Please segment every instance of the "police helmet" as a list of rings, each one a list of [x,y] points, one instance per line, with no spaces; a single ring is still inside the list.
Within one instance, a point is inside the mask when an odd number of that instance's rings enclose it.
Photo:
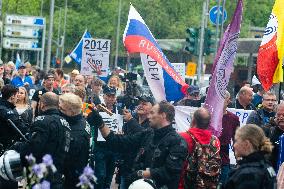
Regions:
[[[13,150],[7,150],[0,158],[0,175],[3,179],[7,180],[18,181],[22,179],[23,177],[23,168],[21,164],[20,155],[19,153]]]
[[[129,187],[128,189],[156,189],[156,187],[153,181],[149,179],[141,179],[134,181]]]

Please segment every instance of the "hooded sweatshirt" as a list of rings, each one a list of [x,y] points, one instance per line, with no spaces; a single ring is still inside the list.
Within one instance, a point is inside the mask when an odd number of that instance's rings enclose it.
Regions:
[[[191,133],[200,144],[209,144],[211,139],[212,133],[208,130],[196,128],[191,128],[187,131]],[[180,136],[184,138],[188,145],[188,153],[191,154],[192,154],[194,147],[194,142],[190,135],[186,132],[182,132],[184,133],[180,133]],[[188,162],[186,161],[185,160],[183,167],[183,168],[180,179],[178,189],[184,189],[184,178],[185,170],[187,166]]]

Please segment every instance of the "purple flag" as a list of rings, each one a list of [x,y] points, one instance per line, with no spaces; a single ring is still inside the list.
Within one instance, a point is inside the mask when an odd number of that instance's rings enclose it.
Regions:
[[[222,130],[222,124],[223,110],[225,94],[230,77],[233,70],[233,64],[234,60],[237,50],[237,41],[239,37],[240,30],[242,18],[242,10],[243,4],[242,0],[239,0],[231,22],[228,26],[224,34],[214,61],[212,72],[212,78],[207,95],[204,106],[210,111],[211,115],[211,119],[209,128],[215,136],[220,137]]]

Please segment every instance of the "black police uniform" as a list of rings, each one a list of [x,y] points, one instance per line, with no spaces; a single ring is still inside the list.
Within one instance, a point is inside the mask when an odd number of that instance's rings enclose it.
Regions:
[[[64,188],[69,189],[76,188],[78,188],[74,186],[79,183],[79,177],[82,173],[85,166],[86,167],[88,163],[90,152],[90,126],[82,114],[81,114],[74,116],[70,117],[65,115],[64,116],[68,122],[71,128],[71,138],[70,149],[68,153],[68,156],[65,162],[65,168],[64,172],[65,178]]]
[[[11,103],[6,100],[0,99],[0,124],[1,122],[0,131],[0,155],[12,145],[14,141],[18,140],[20,137],[19,133],[17,133],[17,132],[8,121],[9,118],[17,127],[24,135],[27,131],[27,128],[23,121],[21,121],[20,117],[15,109],[15,106]]]
[[[225,189],[250,189],[248,188],[255,189],[276,189],[276,175],[273,169],[267,161],[265,160],[264,155],[262,152],[255,152],[245,157],[243,157],[243,159],[238,162],[238,166],[236,169],[232,169],[229,174],[228,180],[222,188]]]
[[[116,151],[123,153],[139,149],[139,151],[134,161],[134,165],[130,178],[133,181],[139,178],[137,172],[139,170],[145,170],[146,168],[150,168],[151,178],[155,181],[157,188],[166,187],[170,189],[174,189],[178,188],[179,178],[180,180],[180,174],[182,170],[183,163],[187,155],[187,145],[185,141],[178,135],[173,127],[170,125],[163,128],[157,129],[147,129],[136,134],[131,136],[126,136],[116,135],[112,132],[105,138],[110,148]]]
[[[38,162],[42,162],[42,158],[45,154],[49,154],[53,157],[53,162],[57,170],[56,174],[49,175],[48,179],[51,183],[51,188],[63,188],[62,174],[66,156],[70,146],[71,134],[71,130],[69,125],[67,121],[62,117],[57,109],[50,109],[41,113],[40,116],[36,117],[34,122],[31,128],[31,135],[30,142],[22,144],[17,150],[20,154],[22,163],[26,166],[28,166],[25,156],[31,154],[31,152]]]

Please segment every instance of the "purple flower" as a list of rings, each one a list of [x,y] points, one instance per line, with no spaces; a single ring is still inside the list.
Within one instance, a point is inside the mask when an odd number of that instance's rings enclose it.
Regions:
[[[41,189],[50,189],[50,182],[49,182],[45,180],[43,180],[41,184]]]
[[[31,188],[34,189],[41,189],[41,185],[40,184],[36,184]]]
[[[44,164],[46,164],[46,166],[52,166],[53,164],[53,160],[51,156],[52,155],[47,154],[45,155],[44,155],[42,159]]]
[[[42,166],[38,165],[40,164],[36,164],[32,166],[32,172],[39,178],[43,178],[43,171]]]
[[[34,156],[31,154],[27,156],[25,156],[25,157],[29,164],[30,165],[31,165],[35,164],[36,160]]]
[[[81,185],[88,184],[89,184],[89,178],[88,180],[87,176],[83,175],[82,174],[79,178]]]
[[[88,177],[92,177],[94,174],[94,172],[92,168],[88,166],[87,165],[84,169],[83,174],[87,176]]]

